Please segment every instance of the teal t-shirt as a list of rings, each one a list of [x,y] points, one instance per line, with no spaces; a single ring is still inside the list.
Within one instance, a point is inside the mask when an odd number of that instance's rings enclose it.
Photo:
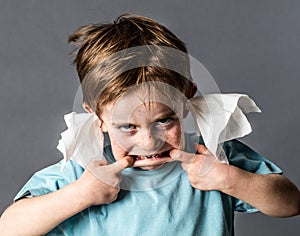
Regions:
[[[179,162],[166,163],[162,168],[151,171],[146,171],[129,168],[124,171],[124,179],[117,200],[109,204],[98,206],[93,206],[75,215],[59,225],[46,235],[68,235],[73,236],[92,235],[127,235],[148,236],[201,235],[208,236],[234,235],[234,212],[257,212],[255,208],[240,200],[218,191],[203,191],[193,188],[190,184],[186,174],[182,169]],[[55,191],[77,180],[85,170],[76,163],[72,161],[67,162],[62,170],[63,161],[61,161],[34,174],[17,195],[15,200],[28,196],[38,196]],[[263,174],[274,173],[281,173],[281,170],[265,158],[237,140],[224,143],[223,147],[231,165],[255,173]],[[196,136],[192,135],[186,135],[187,144],[193,144]],[[109,160],[113,159],[111,152],[106,149],[106,155]],[[187,151],[192,148],[187,145]]]

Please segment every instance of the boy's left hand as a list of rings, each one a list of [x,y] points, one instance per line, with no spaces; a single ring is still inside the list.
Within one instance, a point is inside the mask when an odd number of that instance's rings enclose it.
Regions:
[[[177,149],[173,149],[170,153],[171,158],[177,161],[182,162],[182,168],[186,171],[189,180],[191,184],[194,188],[206,191],[211,190],[217,190],[221,191],[226,185],[226,180],[228,175],[229,169],[229,165],[219,162],[207,148],[203,145],[199,144],[196,148],[197,153],[188,153]]]
[[[189,181],[194,188],[205,191],[212,190],[217,190],[244,201],[251,205],[266,215],[277,217],[286,217],[298,215],[300,212],[300,193],[296,185],[295,185],[287,178],[278,174],[257,174],[246,171],[232,165],[225,164],[218,161],[204,145],[198,145],[196,154],[185,152],[174,148],[170,153],[171,158],[177,161],[181,161],[183,169],[186,171]]]

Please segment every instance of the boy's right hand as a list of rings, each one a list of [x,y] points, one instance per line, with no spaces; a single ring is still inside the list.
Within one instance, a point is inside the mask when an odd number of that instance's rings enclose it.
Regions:
[[[122,178],[121,171],[126,168],[130,167],[133,163],[133,159],[129,156],[125,156],[125,157],[119,160],[112,164],[107,165],[107,162],[104,160],[95,161],[88,166],[85,170],[81,177],[77,180],[81,193],[80,195],[85,197],[82,200],[84,203],[90,206],[95,205],[108,204],[116,200],[119,192],[120,191],[119,184]]]

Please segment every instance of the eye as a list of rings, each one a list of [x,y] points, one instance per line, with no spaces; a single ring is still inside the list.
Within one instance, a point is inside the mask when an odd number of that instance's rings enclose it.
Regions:
[[[126,125],[120,126],[117,128],[123,132],[132,132],[136,127],[133,125],[130,124]]]
[[[165,126],[170,124],[175,120],[172,118],[165,118],[161,119],[157,121],[156,120],[157,125],[161,125]]]

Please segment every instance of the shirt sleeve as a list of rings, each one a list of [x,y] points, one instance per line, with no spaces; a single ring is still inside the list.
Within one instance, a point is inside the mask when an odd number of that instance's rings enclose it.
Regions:
[[[260,174],[269,174],[273,173],[282,174],[282,170],[273,163],[241,142],[237,140],[232,140],[224,144],[224,149],[227,155],[230,164],[250,172]],[[233,198],[233,206],[235,211],[251,213],[252,212],[258,212],[258,210],[252,206],[239,199]]]
[[[83,168],[71,160],[64,164],[62,160],[60,162],[45,168],[35,173],[27,182],[17,194],[13,201],[17,201],[25,197],[33,197],[47,194],[56,191],[74,181],[80,177],[83,172]]]

